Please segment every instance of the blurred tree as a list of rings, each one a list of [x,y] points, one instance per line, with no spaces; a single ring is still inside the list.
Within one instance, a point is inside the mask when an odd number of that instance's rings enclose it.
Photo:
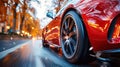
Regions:
[[[61,2],[65,1],[63,0],[53,0],[53,4],[56,6],[54,6],[56,10],[56,14],[60,9],[61,7]]]
[[[21,33],[22,31],[23,25],[25,17],[25,13],[27,9],[28,6],[27,5],[25,1],[25,0],[24,1],[22,7],[21,18],[20,31]]]
[[[12,8],[13,10],[13,18],[14,16],[13,21],[13,32],[16,32],[16,21],[17,9],[16,9],[19,3],[19,0],[14,0],[13,4],[14,2],[14,4]]]
[[[56,14],[64,5],[66,5],[67,2],[72,0],[53,0],[53,4],[55,5]]]
[[[23,1],[19,0],[0,0],[0,22],[3,22],[1,21],[2,17],[4,19],[6,19],[2,21],[5,22],[8,26],[9,24],[11,31],[12,29],[15,34],[19,29],[22,34],[22,31],[26,31],[28,33],[26,34],[35,33],[33,34],[37,35],[39,28],[39,20],[35,18],[37,17],[33,16],[35,14],[35,10],[31,10],[29,6],[32,6],[28,3],[30,3],[30,1],[34,1],[38,3],[39,4],[40,4],[39,0],[21,0]],[[30,11],[31,13],[32,14],[29,13]],[[29,16],[30,17],[27,16],[28,14]],[[20,30],[19,28],[20,26]]]

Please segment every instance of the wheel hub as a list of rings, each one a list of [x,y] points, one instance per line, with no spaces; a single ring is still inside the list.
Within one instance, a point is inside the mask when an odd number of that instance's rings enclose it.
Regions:
[[[68,40],[69,38],[69,36],[65,36],[65,39]]]

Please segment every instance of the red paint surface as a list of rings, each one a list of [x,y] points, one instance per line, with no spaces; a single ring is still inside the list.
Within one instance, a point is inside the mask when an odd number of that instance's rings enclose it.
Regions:
[[[45,29],[44,27],[44,33],[43,31],[45,38],[45,39],[48,43],[53,44],[60,45],[59,42],[60,42],[59,40],[60,30],[60,26],[62,19],[67,11],[71,10],[72,9],[76,10],[76,11],[82,18],[84,24],[87,31],[88,37],[92,46],[93,46],[94,50],[94,51],[98,51],[114,49],[120,48],[120,31],[119,33],[120,29],[120,17],[117,21],[117,24],[115,28],[117,30],[113,31],[118,33],[116,33],[118,35],[115,35],[115,32],[114,35],[117,36],[116,38],[112,38],[112,41],[109,41],[108,38],[108,31],[111,24],[113,20],[116,16],[120,14],[120,1],[118,0],[88,0],[90,1],[86,0],[81,0],[75,3],[73,2],[70,4],[69,4],[62,9],[57,15],[56,18],[53,19],[46,27]],[[46,30],[47,27],[47,32]]]

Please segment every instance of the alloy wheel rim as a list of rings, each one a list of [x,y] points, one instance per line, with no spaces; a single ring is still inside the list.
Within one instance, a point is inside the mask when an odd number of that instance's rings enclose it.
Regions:
[[[63,52],[65,56],[70,57],[72,57],[76,51],[77,47],[77,40],[78,42],[77,37],[77,29],[74,19],[70,16],[68,15],[64,21],[62,25],[61,32],[61,36],[62,46],[64,47],[62,47],[64,51],[65,52]]]

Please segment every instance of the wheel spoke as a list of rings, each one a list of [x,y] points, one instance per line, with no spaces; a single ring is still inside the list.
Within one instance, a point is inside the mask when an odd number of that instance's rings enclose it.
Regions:
[[[65,40],[63,44],[64,45],[68,44],[67,43],[67,40]]]
[[[70,32],[69,34],[69,38],[70,37],[76,36],[76,32]]]
[[[70,43],[73,45],[74,51],[76,47],[76,40],[75,40],[71,38],[70,41]]]
[[[67,35],[67,31],[63,28],[62,30],[62,34],[66,36]]]
[[[69,26],[69,30],[72,31],[72,29],[74,26],[74,21],[72,20]]]
[[[71,55],[72,53],[73,55],[74,51],[72,44],[69,42],[68,44],[70,52]]]
[[[68,23],[66,22],[64,24],[66,32],[68,29]]]
[[[67,54],[69,54],[69,51],[67,39],[64,43],[64,48]]]
[[[67,20],[68,26],[69,29],[71,22],[71,18],[68,18]]]
[[[73,31],[76,32],[76,27],[73,27]]]

